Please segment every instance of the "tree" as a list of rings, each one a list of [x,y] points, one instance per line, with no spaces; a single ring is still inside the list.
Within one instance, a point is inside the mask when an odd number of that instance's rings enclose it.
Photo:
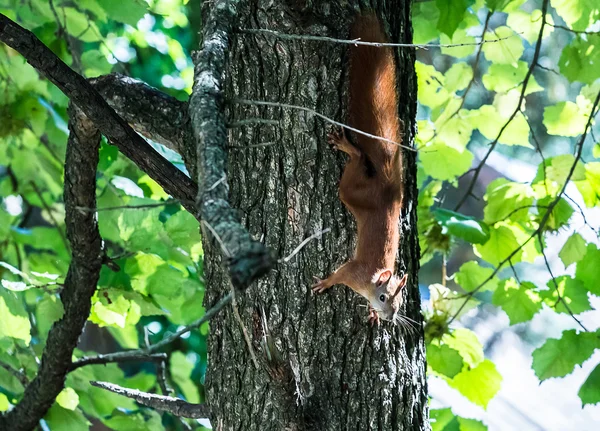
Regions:
[[[65,282],[57,282],[64,310],[53,311],[59,320],[50,330],[39,370],[34,370],[32,383],[21,363],[7,360],[5,368],[27,386],[23,395],[10,400],[16,406],[0,419],[18,429],[31,429],[61,393],[45,420],[52,424],[70,419],[85,427],[78,404],[87,416],[100,418],[109,428],[140,417],[124,417],[108,409],[91,409],[81,396],[91,394],[73,382],[63,391],[65,374],[95,364],[141,360],[157,362],[162,392],[169,394],[159,372],[167,357],[155,352],[178,337],[174,336],[139,350],[69,361],[91,304],[92,320],[107,325],[142,314],[161,314],[156,305],[175,314],[177,301],[197,301],[203,296],[181,292],[181,284],[191,283],[195,275],[186,261],[153,238],[161,230],[169,235],[167,244],[193,253],[189,238],[189,219],[181,212],[128,213],[126,207],[116,220],[104,220],[99,210],[100,233],[92,216],[97,205],[92,192],[100,132],[163,189],[147,180],[151,195],[176,198],[203,226],[205,302],[212,309],[190,327],[197,327],[233,300],[212,322],[208,346],[210,359],[206,388],[211,418],[215,427],[254,429],[354,428],[419,429],[427,428],[422,331],[404,334],[399,326],[368,327],[361,299],[341,289],[315,299],[308,293],[311,275],[327,272],[352,252],[352,221],[336,199],[341,159],[326,147],[327,122],[322,117],[343,118],[344,46],[298,40],[286,42],[274,35],[251,33],[253,28],[295,28],[300,32],[316,29],[344,37],[354,13],[336,2],[323,2],[313,7],[281,4],[266,10],[246,2],[219,1],[207,7],[204,29],[204,48],[195,59],[195,83],[188,107],[143,85],[115,76],[86,81],[60,62],[35,37],[4,16],[0,24],[1,39],[18,52],[68,96],[72,104],[69,117],[70,139],[67,149],[64,204],[66,211],[67,235],[73,255]],[[411,273],[413,287],[405,301],[407,317],[419,319],[419,296],[415,287],[418,255],[415,219],[415,156],[406,154],[406,210],[401,251],[402,266]],[[406,126],[405,143],[413,141],[415,110],[414,49],[399,51],[399,89],[404,100],[399,113]],[[372,5],[388,22],[391,34],[408,44],[411,38],[409,6],[405,1]],[[129,128],[128,123],[145,136],[181,152],[189,172],[198,174],[200,192],[194,205],[196,184],[178,171]],[[120,387],[93,383],[127,395],[145,404],[192,418],[207,413],[205,407],[156,397],[147,401]],[[70,18],[99,13],[89,5],[77,9],[58,1],[47,10],[37,2],[29,6],[51,13],[62,31],[69,31]],[[25,271],[6,264],[18,280],[4,283],[13,292],[39,286],[39,271]],[[189,377],[170,366],[172,378],[189,401],[194,391],[185,388]],[[136,332],[114,331],[122,347],[137,346]],[[112,250],[136,250],[134,261],[111,257]],[[297,245],[317,232],[323,238],[295,250]],[[116,243],[99,249],[98,232]],[[102,281],[101,264],[117,273]],[[72,31],[66,38],[71,49],[78,43]],[[124,263],[129,281],[118,281]],[[107,287],[95,293],[97,277]],[[173,321],[191,321],[182,311]],[[115,19],[124,11],[110,7]],[[167,264],[184,267],[184,271],[173,271]],[[155,414],[144,420],[156,426]],[[134,200],[130,206],[144,206],[142,201]],[[9,331],[8,337],[26,336]],[[168,218],[163,227],[159,213]]]
[[[40,421],[50,429],[89,429],[90,423],[116,430],[204,428],[194,419],[210,417],[214,429],[428,429],[443,431],[493,428],[493,413],[503,381],[490,346],[507,330],[532,346],[532,371],[542,381],[571,374],[579,366],[587,367],[577,395],[587,411],[600,401],[599,366],[590,359],[599,347],[596,312],[600,227],[596,213],[600,200],[598,127],[595,122],[600,96],[597,48],[600,7],[589,0],[513,0],[318,2],[219,0],[203,4],[181,0],[0,0],[0,67],[0,429],[32,429]],[[354,222],[337,198],[337,184],[344,158],[327,148],[326,133],[347,118],[347,29],[359,4],[375,9],[395,43],[404,142],[417,150],[405,150],[406,197],[398,266],[411,276],[405,304],[407,327],[368,326],[363,300],[339,286],[319,297],[309,293],[313,275],[326,275],[353,252]],[[455,416],[454,401],[426,411],[425,346],[428,379],[441,380],[479,408],[477,419]],[[476,328],[491,315],[505,322],[483,348]],[[424,308],[417,290],[417,271],[420,282]],[[540,319],[549,319],[539,334]]]

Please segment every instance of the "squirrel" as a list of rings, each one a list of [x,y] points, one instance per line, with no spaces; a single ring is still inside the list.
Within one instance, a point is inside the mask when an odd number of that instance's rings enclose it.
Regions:
[[[328,136],[329,144],[336,150],[344,152],[350,157],[345,166],[339,186],[339,197],[355,218],[358,230],[355,256],[322,281],[317,276],[311,290],[320,294],[335,284],[345,284],[369,301],[370,324],[379,323],[379,318],[395,321],[402,299],[400,292],[407,282],[408,273],[400,278],[393,273],[399,240],[399,219],[403,201],[402,182],[402,125],[397,113],[398,104],[396,92],[396,69],[392,48],[363,45],[353,45],[350,49],[349,82],[349,123],[350,127],[384,138],[397,144],[356,133],[347,137],[343,131],[332,132]],[[357,15],[351,29],[351,39],[369,42],[384,43],[388,42],[379,20],[373,13]]]

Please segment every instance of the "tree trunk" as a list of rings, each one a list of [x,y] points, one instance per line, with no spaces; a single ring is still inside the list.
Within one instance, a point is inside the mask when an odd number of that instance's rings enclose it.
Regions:
[[[211,321],[209,340],[209,362],[206,381],[207,400],[213,412],[212,423],[215,430],[428,430],[424,347],[421,327],[413,335],[387,322],[372,328],[367,323],[366,301],[346,287],[337,286],[320,296],[311,295],[312,275],[325,276],[353,254],[356,229],[353,218],[338,199],[338,185],[345,156],[331,151],[325,137],[331,126],[313,114],[291,108],[267,107],[238,104],[235,98],[285,103],[309,108],[345,123],[347,100],[347,45],[301,40],[278,39],[272,36],[239,32],[233,38],[225,93],[229,101],[230,143],[228,174],[231,201],[251,234],[260,239],[280,257],[288,256],[302,240],[327,227],[332,229],[321,238],[308,243],[298,254],[237,296],[238,309],[260,366],[255,368],[241,326],[230,307]],[[306,1],[258,0],[243,2],[239,10],[239,27],[271,29],[282,33],[321,35],[345,39],[357,7],[354,1]],[[405,292],[405,315],[421,323],[417,278],[419,254],[416,227],[416,160],[413,152],[404,152],[405,199],[401,224],[400,269],[410,271],[409,287]],[[402,48],[396,52],[400,115],[405,125],[404,143],[412,146],[415,132],[416,90],[413,49]],[[381,17],[394,42],[412,42],[409,0],[374,1],[371,7]],[[205,234],[204,238],[207,307],[230,289],[218,244]],[[263,120],[277,120],[278,124],[265,124]]]

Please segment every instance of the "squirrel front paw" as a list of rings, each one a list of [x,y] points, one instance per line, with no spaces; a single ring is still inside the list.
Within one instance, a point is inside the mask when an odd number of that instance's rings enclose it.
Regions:
[[[374,326],[375,324],[379,325],[380,321],[379,315],[375,309],[371,306],[369,304],[369,322],[371,326]]]
[[[311,287],[312,291],[315,293],[321,293],[331,287],[331,285],[326,281],[328,280],[322,280],[315,276],[313,276],[313,278],[315,282]]]
[[[349,142],[344,133],[343,129],[338,129],[328,134],[328,141],[332,148],[336,150],[342,151],[346,153],[351,156],[355,156],[359,157],[361,153],[358,149]]]

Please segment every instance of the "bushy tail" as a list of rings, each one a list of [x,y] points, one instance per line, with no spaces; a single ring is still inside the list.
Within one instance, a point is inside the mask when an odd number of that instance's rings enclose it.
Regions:
[[[362,45],[351,45],[350,53],[349,91],[350,95],[349,106],[349,125],[355,128],[400,143],[401,139],[401,127],[397,112],[398,106],[396,91],[396,71],[392,49],[388,47],[381,47]],[[389,42],[381,27],[380,21],[373,13],[357,16],[351,28],[351,38],[367,42],[376,42],[382,43]],[[392,158],[398,158],[400,148],[396,145],[355,134],[356,144],[373,159],[373,163],[388,165]]]

